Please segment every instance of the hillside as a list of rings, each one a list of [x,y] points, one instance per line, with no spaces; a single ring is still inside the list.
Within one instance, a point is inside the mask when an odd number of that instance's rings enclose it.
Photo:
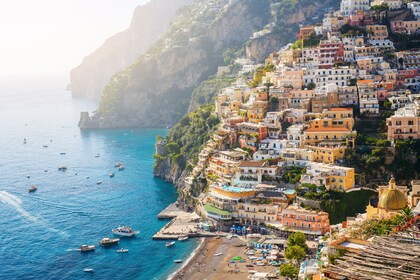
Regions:
[[[71,85],[71,90],[74,97],[80,97],[99,100],[106,85],[112,76],[117,72],[131,64],[153,44],[162,35],[181,7],[191,4],[193,0],[153,0],[148,3],[137,7],[134,11],[132,21],[128,29],[117,34],[106,40],[103,45],[91,54],[85,57],[82,63],[71,71],[70,77]]]
[[[115,75],[108,84],[101,99],[99,110],[96,116],[98,128],[145,127],[161,127],[172,126],[187,112],[193,90],[203,81],[216,72],[218,66],[224,65],[223,54],[226,49],[248,49],[253,57],[261,57],[292,41],[298,29],[298,21],[313,17],[309,13],[317,13],[335,1],[310,2],[306,0],[295,1],[289,0],[275,1],[263,0],[259,1],[249,0],[222,0],[212,1],[196,0],[194,4],[182,10],[178,15],[162,38],[133,64]],[[272,30],[263,36],[255,36],[255,32],[268,29]],[[259,43],[258,49],[253,45],[256,40],[265,42],[264,37],[271,42],[269,44]]]

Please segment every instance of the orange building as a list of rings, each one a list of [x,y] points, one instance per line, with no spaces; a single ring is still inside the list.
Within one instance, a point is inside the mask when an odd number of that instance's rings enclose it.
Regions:
[[[291,231],[303,231],[301,232],[317,235],[323,235],[330,231],[330,223],[328,213],[320,211],[320,212],[304,209],[293,205],[283,209],[280,215],[280,221],[283,226]]]

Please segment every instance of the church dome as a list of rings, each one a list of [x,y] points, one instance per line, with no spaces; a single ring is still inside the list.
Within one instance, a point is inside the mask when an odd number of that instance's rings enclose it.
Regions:
[[[383,191],[379,198],[379,200],[378,207],[382,209],[389,210],[399,210],[404,209],[407,205],[407,203],[404,195],[401,191],[397,189],[394,178],[391,178],[390,182],[389,183],[389,188]]]

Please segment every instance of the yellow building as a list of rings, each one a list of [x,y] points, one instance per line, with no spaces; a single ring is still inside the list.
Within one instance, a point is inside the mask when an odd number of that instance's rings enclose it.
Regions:
[[[352,168],[334,165],[321,163],[312,162],[307,164],[306,168],[306,172],[302,174],[300,182],[303,184],[304,183],[314,184],[318,186],[325,186],[327,190],[344,191],[353,188],[355,184],[355,175],[354,168]]]
[[[337,162],[339,160],[343,159],[345,152],[346,147],[342,145],[338,144],[333,144],[323,143],[316,146],[309,146],[305,147],[307,148],[314,152],[313,154],[314,156],[313,161],[318,162],[329,164],[333,164]]]
[[[369,204],[366,209],[367,217],[369,219],[375,218],[380,219],[388,219],[392,217],[396,214],[401,210],[407,207],[407,195],[408,191],[406,186],[397,186],[394,178],[391,178],[388,186],[383,186],[379,187],[378,191],[379,195],[379,201],[377,207],[373,207],[373,206]]]
[[[251,225],[277,221],[278,214],[281,210],[281,207],[272,203],[260,203],[260,200],[257,198],[247,202],[238,202],[238,218],[241,224]]]
[[[267,111],[268,102],[264,101],[255,101],[253,104],[248,107],[247,112],[247,117],[249,122],[256,124],[261,123],[264,118]]]
[[[388,29],[386,25],[367,25],[366,28],[367,33],[368,33],[370,41],[371,40],[384,40],[388,38]]]
[[[316,146],[318,143],[327,141],[329,142],[342,143],[348,146],[354,147],[354,138],[347,137],[352,134],[352,130],[348,128],[342,127],[314,127],[304,130],[303,135],[304,133],[303,145]]]

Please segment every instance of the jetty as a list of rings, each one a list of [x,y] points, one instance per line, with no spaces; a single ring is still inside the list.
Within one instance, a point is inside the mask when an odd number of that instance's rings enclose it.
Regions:
[[[175,204],[171,204],[161,212],[157,215],[159,219],[172,219],[166,225],[153,236],[153,239],[168,240],[177,239],[181,236],[196,237],[215,237],[220,235],[219,233],[211,232],[206,231],[200,228],[200,221],[201,217],[197,213],[193,212],[192,213],[184,211],[178,208]]]

